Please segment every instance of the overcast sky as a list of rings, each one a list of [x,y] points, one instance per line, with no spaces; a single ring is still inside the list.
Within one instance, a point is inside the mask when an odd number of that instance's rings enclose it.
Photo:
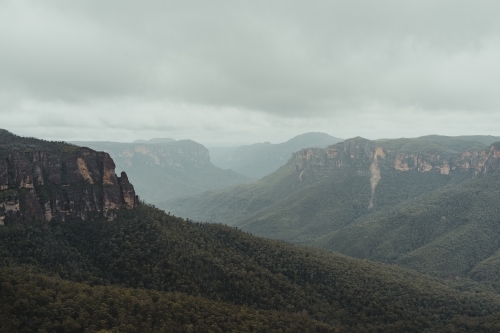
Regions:
[[[189,138],[202,142],[280,142],[307,131],[321,131],[340,138],[361,136],[373,139],[384,137],[411,137],[429,134],[457,135],[466,134],[500,135],[500,1],[419,0],[279,1],[212,1],[43,0],[0,0],[0,126],[17,134],[59,140],[98,140],[129,141],[156,137]]]

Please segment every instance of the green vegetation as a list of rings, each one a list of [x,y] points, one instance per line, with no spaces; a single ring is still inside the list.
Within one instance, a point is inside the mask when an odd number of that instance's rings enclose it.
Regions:
[[[388,156],[388,163],[380,166],[380,177],[373,195],[373,208],[368,207],[372,195],[370,183],[370,160],[362,155],[370,145],[362,147],[364,139],[353,139],[349,147],[356,146],[361,153],[358,159],[342,159],[343,168],[331,167],[319,157],[315,165],[296,168],[293,161],[256,183],[165,202],[160,207],[175,214],[198,220],[222,222],[262,236],[321,247],[355,257],[400,265],[443,278],[465,277],[486,283],[494,283],[494,288],[500,288],[498,274],[500,270],[500,236],[498,199],[500,195],[498,172],[489,171],[486,175],[475,175],[470,171],[454,171],[449,175],[441,174],[438,169],[426,172],[411,171],[403,172],[396,170]],[[395,152],[416,155],[429,154],[429,164],[436,155],[452,159],[461,155],[461,149],[478,149],[483,147],[480,136],[470,140],[466,137],[457,138],[430,136],[414,139],[378,140],[378,144]],[[348,148],[340,144],[340,152]]]
[[[285,312],[257,310],[242,306],[237,306],[227,303],[211,301],[204,298],[191,296],[181,293],[171,293],[152,290],[126,288],[115,286],[91,286],[87,284],[71,282],[32,273],[24,269],[1,269],[0,274],[0,332],[127,332],[131,333],[156,332],[288,332],[333,332],[334,328],[326,324],[317,322],[304,315]]]
[[[0,228],[0,331],[11,332],[359,332],[490,332],[500,330],[500,298],[492,290],[472,280],[447,282],[398,267],[257,237],[229,226],[190,222],[143,203],[132,210],[121,209],[114,221],[108,221],[97,212],[87,214],[85,220],[68,218],[49,222],[24,218],[6,220]],[[319,154],[310,164],[305,174],[292,164],[281,167],[279,171],[257,182],[206,196],[205,206],[184,206],[197,212],[220,213],[225,219],[238,218],[237,223],[260,232],[310,243],[320,240],[323,246],[362,257],[403,265],[440,276],[467,276],[481,282],[488,281],[494,289],[499,287],[500,242],[499,209],[496,204],[500,191],[499,175],[492,172],[469,180],[470,174],[452,177],[435,172],[390,172],[382,167],[375,198],[370,187],[369,160],[352,158],[352,153],[367,157],[368,140],[356,139],[346,149],[345,168],[331,168]],[[60,189],[56,186],[46,186],[37,200],[44,200]],[[198,146],[184,142],[181,156],[192,156],[188,150],[193,148],[199,158]],[[20,143],[2,131],[9,141],[3,147],[14,148]],[[51,147],[62,153],[73,146],[61,143]],[[188,158],[186,163],[200,166],[207,160]],[[143,167],[157,165],[154,159],[138,161]],[[210,207],[221,195],[227,206]],[[319,171],[311,170],[310,165],[323,165]],[[367,203],[373,199],[376,208],[368,208]],[[172,158],[172,165],[179,165],[183,161]],[[41,149],[39,142],[32,149]],[[32,144],[24,142],[23,149]]]
[[[422,139],[435,142],[436,142],[442,145],[458,151],[463,151],[469,149],[468,147],[471,141],[474,142],[479,143],[485,146],[488,146],[495,142],[500,141],[500,136],[484,135],[466,135],[454,136],[432,135],[428,135],[426,136],[422,136],[418,139]],[[457,148],[457,143],[459,145]]]
[[[434,172],[430,173],[411,172],[403,173],[383,171],[382,178],[377,186],[374,209],[368,209],[371,193],[369,172],[360,172],[356,167],[328,170],[327,176],[311,176],[301,178],[293,165],[287,164],[274,173],[254,183],[217,191],[207,192],[196,196],[172,199],[157,205],[161,208],[177,215],[200,221],[214,221],[240,227],[257,235],[300,243],[313,243],[316,238],[355,223],[362,216],[383,210],[451,183],[459,183],[469,175],[459,175],[451,177]],[[368,169],[370,164],[362,167]]]
[[[434,275],[445,277],[469,276],[484,280],[488,276],[492,277],[490,270],[499,270],[497,252],[500,247],[500,227],[498,220],[500,209],[497,202],[500,195],[500,180],[498,172],[487,175],[475,178],[454,186],[447,186],[396,206],[389,210],[365,217],[353,225],[325,236],[318,241],[318,245],[353,256],[386,262],[395,263]]]
[[[60,332],[91,326],[98,329],[163,331],[162,325],[171,325],[187,332],[190,324],[194,331],[201,331],[223,314],[227,320],[217,323],[230,328],[237,324],[257,332],[259,327],[292,332],[322,332],[335,328],[340,331],[361,332],[383,331],[388,332],[421,332],[464,332],[473,330],[484,332],[498,323],[496,316],[500,308],[500,302],[486,295],[460,293],[436,280],[393,266],[386,266],[317,250],[303,248],[278,241],[264,240],[223,225],[193,223],[168,215],[145,204],[138,209],[121,211],[117,219],[110,222],[96,218],[84,221],[51,222],[23,221],[0,228],[0,265],[6,268],[2,271],[2,326],[29,329],[34,322]],[[51,275],[81,284],[72,284],[41,276]],[[25,267],[20,271],[6,269],[8,267]],[[247,312],[246,321],[237,316]]]
[[[469,138],[465,137],[452,137],[433,135],[416,138],[386,139],[377,140],[375,141],[383,146],[383,147],[400,152],[418,154],[439,154],[446,157],[450,157],[455,156],[467,150],[481,150],[495,141],[486,144],[482,142],[487,140],[485,136],[482,141],[480,137]]]
[[[4,129],[0,129],[0,154],[4,154],[9,153],[13,149],[21,149],[26,152],[33,151],[39,151],[41,150],[53,153],[70,152],[78,148],[77,146],[64,142],[60,142],[48,141],[34,138],[30,137],[24,137],[18,136]]]
[[[482,149],[490,145],[496,141],[500,141],[500,137],[486,136],[454,136],[456,137],[433,135],[419,137],[418,139],[424,140],[429,142],[433,142],[458,152],[460,153],[467,150],[478,149]]]

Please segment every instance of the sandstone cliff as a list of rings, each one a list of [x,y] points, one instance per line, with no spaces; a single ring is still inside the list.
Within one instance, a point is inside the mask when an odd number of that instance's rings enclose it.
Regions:
[[[371,194],[371,200],[368,207],[373,208],[373,199],[378,183],[384,175],[393,172],[419,172],[423,173],[432,172],[448,176],[467,173],[473,176],[500,169],[500,143],[494,143],[485,149],[473,149],[460,153],[447,150],[442,147],[431,149],[424,145],[419,149],[410,151],[394,144],[397,140],[371,141],[360,137],[356,137],[323,149],[315,148],[304,149],[293,154],[290,162],[294,165],[300,181],[310,178],[327,177],[331,174],[332,170],[346,168],[354,170],[359,174],[370,176]]]
[[[328,147],[324,149],[314,148],[304,149],[293,154],[292,162],[298,171],[309,170],[320,175],[333,168],[356,167],[360,172],[375,173],[381,170],[390,171],[398,171],[437,172],[446,175],[456,172],[471,172],[476,175],[480,173],[486,173],[499,167],[500,161],[500,143],[495,143],[483,150],[476,149],[454,154],[437,150],[421,152],[417,151],[412,152],[390,148],[379,142],[357,137]]]
[[[0,224],[10,219],[35,218],[43,217],[48,221],[53,219],[80,218],[85,221],[91,213],[96,213],[112,220],[118,208],[133,208],[139,203],[133,187],[129,182],[126,174],[122,172],[119,178],[115,173],[115,165],[109,154],[102,152],[97,152],[89,148],[79,147],[59,142],[51,142],[29,138],[22,138],[4,130],[0,130]]]
[[[312,132],[299,135],[285,142],[277,144],[265,143],[258,143],[236,147],[225,147],[209,148],[212,162],[217,166],[226,169],[230,169],[256,179],[259,179],[270,174],[286,164],[294,152],[304,148],[313,147],[324,148],[343,140],[331,136],[325,133],[316,133]]]
[[[118,170],[127,170],[127,174],[134,185],[137,193],[147,202],[155,204],[171,198],[196,194],[204,191],[218,189],[248,182],[248,178],[230,170],[223,170],[214,166],[210,161],[209,151],[202,145],[191,140],[182,140],[155,144],[145,143],[92,142],[73,142],[81,146],[86,146],[100,151],[104,151],[110,154],[116,164]]]

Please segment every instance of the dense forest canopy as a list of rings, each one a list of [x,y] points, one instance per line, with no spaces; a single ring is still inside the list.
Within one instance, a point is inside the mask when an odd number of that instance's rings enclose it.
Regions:
[[[130,291],[121,287],[141,289],[150,294],[152,289],[166,294],[158,294],[160,298],[169,298],[172,292],[187,294],[215,302],[225,302],[229,311],[240,311],[239,305],[255,310],[278,311],[275,315],[290,318],[286,313],[299,315],[304,325],[322,329],[330,327],[360,332],[381,329],[388,331],[409,331],[427,328],[438,331],[476,327],[481,331],[493,324],[500,305],[495,298],[480,294],[461,293],[437,280],[393,266],[387,266],[354,259],[322,251],[299,247],[278,241],[261,239],[223,225],[193,223],[174,217],[147,205],[142,205],[136,209],[120,211],[118,218],[111,222],[98,218],[83,222],[78,220],[63,222],[24,221],[4,226],[0,231],[0,261],[5,277],[15,275],[14,279],[32,280],[25,288],[41,288],[32,283],[54,283],[39,275],[52,276],[82,284],[70,288],[86,290],[107,285],[111,292],[123,294],[125,303]],[[3,305],[5,310],[15,318],[15,303],[12,299]],[[79,318],[78,324],[93,323],[92,316],[86,319]],[[36,277],[23,278],[26,268]],[[23,328],[26,323],[8,322]],[[9,267],[21,267],[22,271],[11,271]]]

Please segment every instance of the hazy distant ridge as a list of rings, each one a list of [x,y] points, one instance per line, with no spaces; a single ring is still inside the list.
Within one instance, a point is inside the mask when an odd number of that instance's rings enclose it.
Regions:
[[[387,139],[373,141],[357,137],[325,148],[309,148],[296,152],[285,166],[257,182],[196,196],[167,201],[160,206],[180,216],[203,220],[227,223],[262,236],[319,245],[350,255],[400,264],[438,275],[464,274],[500,249],[500,231],[497,227],[498,198],[500,194],[498,175],[500,171],[500,142],[487,146],[481,142],[497,141],[495,137],[455,137],[430,136],[413,139]],[[492,260],[474,270],[476,276],[495,276],[496,270],[487,267],[500,267],[500,260]],[[445,254],[436,250],[440,247],[450,249]],[[437,267],[429,258],[439,258]],[[477,233],[486,233],[489,237],[483,238]],[[467,249],[465,254],[472,253],[472,257],[464,254],[460,249]],[[485,265],[498,261],[499,265]],[[453,207],[455,201],[461,207]],[[436,198],[428,202],[427,197]]]
[[[249,182],[249,178],[230,170],[223,170],[211,164],[208,150],[202,145],[191,140],[181,140],[159,143],[129,143],[107,142],[77,142],[78,145],[86,146],[98,150],[108,152],[115,162],[118,170],[125,170],[141,198],[151,203],[177,197],[196,194],[204,191],[218,189]]]
[[[285,142],[277,144],[272,144],[268,142],[236,147],[219,147],[209,148],[212,163],[215,165],[224,169],[230,169],[250,177],[258,179],[263,177],[275,171],[281,166],[285,164],[291,158],[293,153],[301,149],[312,147],[324,148],[335,143],[342,141],[342,139],[336,138],[325,133],[311,132],[299,135]]]

